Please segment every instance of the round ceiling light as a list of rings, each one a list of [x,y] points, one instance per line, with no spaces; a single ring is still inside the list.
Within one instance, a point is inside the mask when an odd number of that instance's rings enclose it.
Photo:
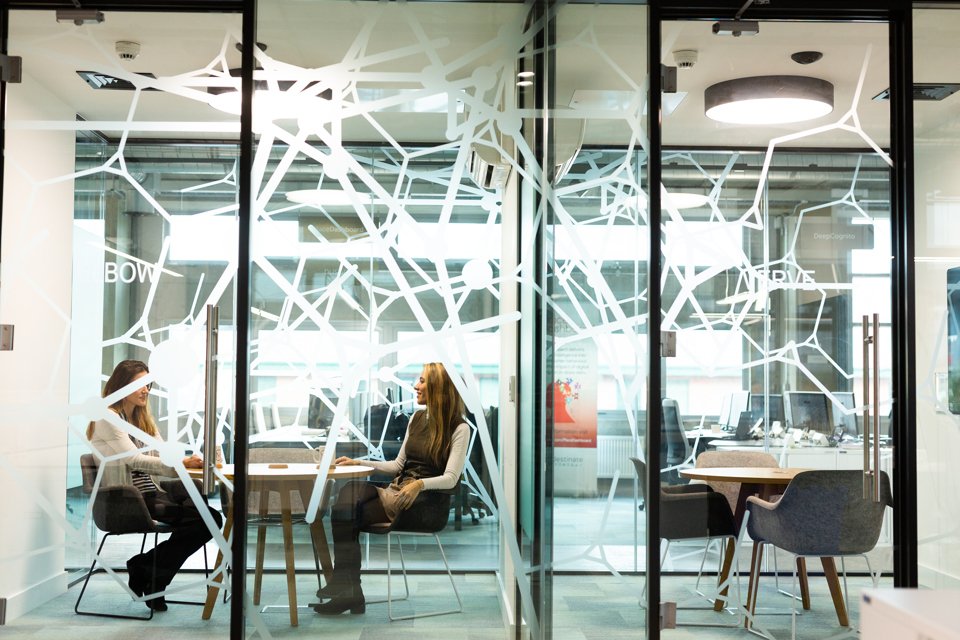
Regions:
[[[712,85],[705,90],[705,115],[713,120],[726,123],[762,125],[798,122],[815,119],[830,113],[833,109],[834,87],[830,82],[813,77],[778,75],[774,76],[756,76],[725,81]]]

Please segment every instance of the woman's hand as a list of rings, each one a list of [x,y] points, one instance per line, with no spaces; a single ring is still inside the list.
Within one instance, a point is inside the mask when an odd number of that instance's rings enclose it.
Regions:
[[[334,464],[337,466],[355,466],[360,464],[360,463],[352,459],[345,456],[340,456],[335,460]]]
[[[183,463],[185,468],[190,468],[197,469],[202,468],[203,464],[203,459],[199,456],[194,454],[183,459]]]
[[[404,485],[399,491],[398,501],[399,505],[402,509],[406,509],[410,507],[423,489],[424,485],[423,480],[418,479]]]

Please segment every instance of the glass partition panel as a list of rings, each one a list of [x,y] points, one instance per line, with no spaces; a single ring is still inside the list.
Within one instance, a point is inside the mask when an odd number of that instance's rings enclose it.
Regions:
[[[957,96],[946,96],[942,99],[914,102],[915,158],[915,215],[912,228],[915,245],[916,331],[916,433],[917,451],[918,577],[920,587],[956,589],[960,584],[960,558],[957,535],[960,511],[953,497],[960,488],[957,477],[951,471],[954,463],[952,454],[960,445],[960,269],[960,236],[955,232],[960,195],[953,177],[960,160],[960,139],[955,132],[957,117],[949,102]],[[935,10],[914,11],[914,80],[920,86],[945,86],[951,94],[956,85],[942,85],[949,63],[941,57],[954,50],[954,39],[960,28],[958,5]]]
[[[516,377],[517,208],[514,147],[521,123],[514,105],[518,54],[530,36],[523,31],[525,7],[519,4],[322,2],[291,0],[259,3],[253,113],[255,134],[253,235],[251,317],[251,466],[250,588],[254,606],[248,609],[248,625],[273,631],[291,626],[325,631],[333,621],[319,614],[365,613],[336,624],[390,634],[389,619],[454,611],[434,621],[442,629],[469,627],[479,637],[502,637],[506,626],[519,624],[519,602],[530,598],[515,531],[515,396],[508,391]],[[409,478],[423,480],[422,491],[410,507],[393,492]],[[443,402],[454,394],[464,400],[464,414],[445,425]],[[310,472],[292,484],[273,478],[282,464],[291,472],[298,463]],[[428,455],[429,434],[441,428],[453,438]],[[400,578],[399,542],[408,576]],[[524,623],[536,627],[536,612],[526,612]],[[450,381],[433,376],[439,362]],[[437,533],[409,539],[409,532]],[[271,508],[268,494],[282,500]],[[281,532],[266,526],[286,523]]]
[[[202,602],[216,553],[227,545],[220,528],[224,506],[215,492],[206,497],[190,475],[202,447],[204,417],[218,425],[217,442],[229,444],[233,386],[232,341],[237,201],[235,177],[239,120],[209,107],[213,70],[241,20],[236,15],[108,12],[74,20],[45,10],[10,12],[8,46],[23,59],[23,82],[6,85],[3,211],[3,287],[0,296],[0,323],[13,326],[13,349],[0,353],[1,427],[10,437],[0,458],[16,482],[7,485],[6,507],[19,514],[4,531],[3,594],[20,594],[6,600],[5,623],[47,629],[52,618],[81,614],[146,617],[184,600]],[[204,403],[205,305],[221,307],[219,399],[209,410]],[[144,623],[112,621],[107,637],[130,637]],[[200,609],[185,606],[180,628],[201,627]],[[221,623],[228,619],[228,607],[219,612]]]
[[[556,13],[556,81],[553,88],[549,226],[552,251],[547,255],[546,272],[551,318],[547,327],[549,348],[548,441],[552,447],[553,543],[553,629],[560,636],[572,635],[583,623],[582,610],[604,612],[592,620],[592,633],[614,634],[627,628],[632,637],[644,636],[646,614],[643,603],[646,513],[635,465],[648,458],[644,452],[647,343],[646,326],[649,246],[646,171],[648,153],[646,95],[649,83],[646,50],[647,11],[642,6],[570,5]]]
[[[676,343],[676,352],[665,354],[661,436],[663,600],[699,610],[678,612],[678,624],[739,626],[739,602],[748,604],[748,625],[780,635],[791,619],[767,614],[782,602],[770,573],[823,572],[826,577],[799,581],[837,615],[800,623],[825,633],[837,622],[856,625],[856,614],[838,597],[839,580],[821,529],[783,524],[805,542],[787,545],[810,555],[800,558],[756,543],[752,563],[749,538],[778,542],[765,526],[790,504],[808,510],[807,523],[823,518],[832,501],[870,513],[870,528],[839,518],[829,519],[831,535],[869,551],[870,565],[860,557],[845,562],[851,592],[872,585],[877,572],[890,572],[892,543],[891,510],[885,507],[892,473],[892,450],[887,427],[891,403],[891,279],[889,109],[884,92],[888,83],[887,25],[758,21],[751,38],[712,32],[704,22],[668,22],[663,24],[664,62],[678,66],[676,92],[664,97],[663,152],[663,328]],[[865,473],[864,411],[875,417],[881,432],[866,439],[871,468]],[[784,509],[770,513],[746,501],[751,494],[766,500],[782,494]],[[880,475],[881,503],[863,500],[863,491]],[[758,572],[738,594],[737,570],[745,574],[751,567]],[[817,107],[806,114],[789,111],[796,106]]]

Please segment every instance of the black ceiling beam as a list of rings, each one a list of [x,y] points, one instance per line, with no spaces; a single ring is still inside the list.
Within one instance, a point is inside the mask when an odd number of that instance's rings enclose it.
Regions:
[[[764,5],[752,4],[741,17],[747,20],[833,20],[837,19],[854,20],[879,20],[887,18],[891,12],[910,5],[909,0],[852,0],[841,2],[837,0],[771,0],[770,4]],[[659,5],[663,20],[684,19],[732,19],[743,5],[743,0],[651,0]]]
[[[244,4],[241,0],[144,0],[137,1],[125,0],[82,0],[83,7],[101,10],[137,12],[156,11],[211,12],[241,12]],[[4,4],[5,8],[12,10],[36,9],[40,10],[77,9],[76,4],[70,1],[54,0],[7,0]]]

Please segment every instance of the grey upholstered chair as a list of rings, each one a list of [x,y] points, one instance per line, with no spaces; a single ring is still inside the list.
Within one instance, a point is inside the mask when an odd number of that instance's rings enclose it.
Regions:
[[[110,537],[128,534],[138,534],[143,536],[144,542],[147,534],[154,534],[154,546],[159,534],[173,532],[169,526],[152,518],[140,491],[132,486],[100,486],[94,495],[93,490],[97,475],[97,465],[93,454],[83,454],[80,458],[84,493],[91,495],[93,500],[92,514],[95,525],[104,535],[98,547],[92,563],[86,575],[74,609],[76,614],[125,619],[151,619],[154,612],[153,608],[149,608],[149,614],[145,616],[129,615],[111,612],[84,611],[79,608],[91,577],[95,573],[98,560],[105,544]]]
[[[768,502],[752,496],[747,501],[748,517],[747,530],[755,545],[755,566],[751,567],[752,593],[748,594],[748,603],[755,605],[762,545],[771,544],[798,557],[838,557],[864,555],[875,547],[880,534],[885,508],[892,505],[889,478],[885,472],[879,472],[880,503],[863,498],[863,473],[858,470],[817,470],[799,473],[789,484],[778,502]],[[796,638],[796,607],[794,602],[792,613],[792,637]],[[796,589],[797,571],[794,563],[794,589]]]
[[[752,467],[775,468],[779,466],[775,457],[769,453],[757,451],[745,451],[723,450],[721,451],[706,451],[697,456],[695,467],[700,468]],[[731,508],[735,512],[740,489],[740,483],[734,482],[723,482],[711,481],[707,483],[715,491],[725,496]]]
[[[721,540],[730,545],[736,545],[737,531],[732,511],[725,498],[705,484],[694,484],[675,486],[661,484],[659,517],[660,537],[668,542],[661,556],[661,568],[666,558],[672,541],[702,539],[707,541],[707,546],[704,551],[704,560],[710,544],[714,540]],[[646,467],[645,462],[635,457],[630,457],[638,477],[642,495],[646,504],[648,492],[645,481]],[[703,570],[704,561],[702,560],[697,580],[698,584]],[[737,571],[734,565],[731,570]]]
[[[463,612],[463,604],[438,534],[444,529],[448,521],[452,496],[456,495],[460,489],[460,481],[455,488],[447,491],[436,491],[422,492],[410,508],[402,512],[393,523],[376,523],[361,529],[368,533],[387,536],[387,589],[388,619],[395,621],[458,613]],[[392,608],[395,601],[408,600],[410,595],[401,539],[404,536],[411,537],[434,538],[457,602],[457,608],[429,611],[394,617]],[[394,598],[392,592],[392,572],[391,543],[395,536],[400,557],[405,593],[402,598]],[[368,604],[383,602],[383,600],[368,601]]]
[[[281,497],[276,488],[262,482],[251,482],[247,498],[249,524],[257,528],[257,539],[254,583],[253,604],[260,604],[265,551],[267,526],[283,526],[282,518]],[[316,450],[304,447],[258,447],[249,449],[248,463],[269,463],[280,464],[317,463]],[[291,524],[305,524],[306,501],[299,491],[291,491],[289,495],[291,516]],[[318,556],[317,545],[322,549],[327,546],[326,535],[317,535],[312,547],[319,588],[321,571],[321,556],[325,560],[330,557],[329,551]],[[327,507],[332,480],[328,480],[323,490],[317,520],[323,516]],[[322,566],[323,574],[329,578],[332,574],[332,566]]]

